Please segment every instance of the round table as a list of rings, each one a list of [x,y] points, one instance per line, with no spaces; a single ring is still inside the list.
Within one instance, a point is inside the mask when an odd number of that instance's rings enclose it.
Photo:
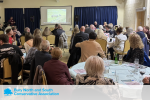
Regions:
[[[141,98],[141,95],[137,95],[137,92],[136,94],[137,90],[139,94],[140,93],[142,92],[142,85],[138,85],[138,87],[136,84],[136,86],[132,84],[132,87],[127,84],[126,82],[137,82],[137,83],[142,79],[138,78],[140,77],[140,73],[138,72],[135,74],[133,74],[133,77],[130,77],[128,76],[132,74],[128,71],[133,70],[134,70],[134,69],[133,65],[135,64],[125,62],[124,61],[122,65],[116,64],[115,65],[115,61],[111,60],[108,60],[109,64],[110,64],[109,69],[109,73],[105,74],[104,73],[104,77],[113,79],[113,81],[118,83],[120,88],[123,88],[123,91],[127,91],[123,93],[124,96],[122,97],[129,97],[130,94],[130,98]],[[86,74],[85,69],[84,71],[85,62],[81,62],[83,63],[79,63],[75,65],[70,69],[69,70],[70,74],[72,77],[72,78],[76,79],[76,75],[79,74]],[[150,75],[150,68],[148,67],[147,66],[145,75]],[[136,93],[135,95],[132,94]],[[128,88],[127,89],[127,90],[124,89]]]

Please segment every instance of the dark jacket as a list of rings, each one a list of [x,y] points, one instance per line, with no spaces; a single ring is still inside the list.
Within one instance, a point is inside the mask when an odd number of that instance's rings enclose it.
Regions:
[[[149,52],[150,48],[148,47],[150,47],[150,43],[148,41],[146,37],[144,37],[142,41],[143,41],[144,46],[144,50],[149,57]]]
[[[139,32],[136,33],[141,37],[142,40],[145,36],[145,35],[143,31],[141,31]]]
[[[74,38],[74,39],[72,47],[72,51],[75,47],[75,46],[78,42],[82,42],[81,39],[82,38],[84,42],[84,40],[88,40],[89,39],[89,35],[86,33],[81,32],[77,34],[76,35]]]
[[[91,28],[86,28],[85,31],[85,33],[91,34],[89,33],[94,32]]]
[[[67,66],[66,64],[56,59],[53,59],[49,61],[44,64],[43,68],[46,75],[47,80],[47,84],[50,85],[70,85],[74,83],[72,82],[68,67]]]
[[[105,32],[107,33],[111,33],[109,34],[114,36],[114,32],[110,30],[108,31]]]
[[[64,32],[65,32],[65,31],[61,29],[58,29],[52,34],[55,35],[55,43],[56,47],[58,47],[59,39],[60,35]]]
[[[95,25],[95,24],[93,25],[97,28],[99,28],[99,24]]]

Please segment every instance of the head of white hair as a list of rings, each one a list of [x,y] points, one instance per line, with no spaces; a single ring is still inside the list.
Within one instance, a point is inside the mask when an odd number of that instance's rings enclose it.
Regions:
[[[99,25],[99,29],[103,29],[103,26],[101,25]]]
[[[143,27],[142,26],[138,26],[138,31],[143,31]]]
[[[75,25],[75,28],[79,28],[79,26],[77,25]]]
[[[90,28],[93,30],[95,30],[95,26],[92,24],[91,23]]]
[[[43,52],[44,51],[48,49],[49,48],[50,50],[49,46],[50,48],[50,42],[47,40],[43,40],[41,44],[41,48]]]

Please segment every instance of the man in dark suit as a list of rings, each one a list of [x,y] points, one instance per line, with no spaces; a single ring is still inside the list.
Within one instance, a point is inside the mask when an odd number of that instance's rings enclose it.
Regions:
[[[145,35],[143,31],[143,27],[141,26],[138,27],[138,32],[137,33],[141,38],[142,40],[145,36]]]
[[[52,32],[54,36],[56,32],[56,31],[58,28],[58,24],[55,24],[55,28]]]
[[[76,44],[79,42],[83,42],[81,41],[80,41],[82,37],[83,41],[86,40],[90,39],[89,38],[89,35],[87,33],[83,33],[85,32],[85,27],[83,25],[80,29],[80,33],[76,34],[76,36],[74,38],[72,49],[73,50],[74,49]]]
[[[91,26],[85,29],[85,33],[91,34],[89,33],[94,32],[95,26],[93,25],[89,25]]]
[[[94,24],[95,27],[98,28],[99,28],[99,23],[98,25],[97,21],[95,21]]]
[[[55,43],[56,47],[58,47],[59,39],[60,35],[64,32],[65,32],[62,28],[60,24],[58,25],[58,29],[52,34],[55,35]]]

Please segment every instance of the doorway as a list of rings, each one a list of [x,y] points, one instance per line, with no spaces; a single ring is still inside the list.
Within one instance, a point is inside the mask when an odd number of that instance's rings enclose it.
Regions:
[[[141,12],[137,12],[137,24],[136,29],[139,25],[140,26],[144,27],[145,17],[145,11],[139,11]]]

